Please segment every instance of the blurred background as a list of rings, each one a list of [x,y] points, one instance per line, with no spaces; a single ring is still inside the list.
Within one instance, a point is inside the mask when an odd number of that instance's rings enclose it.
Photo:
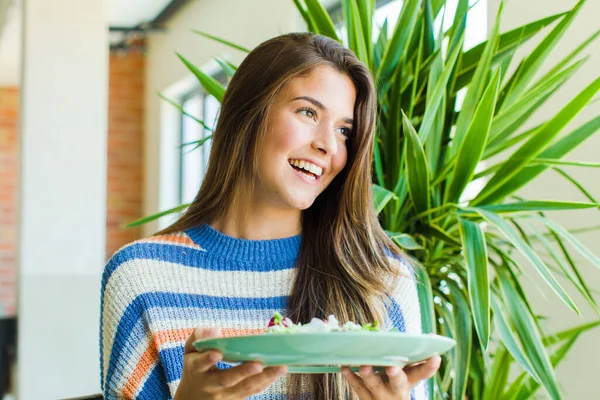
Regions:
[[[176,57],[176,51],[223,83],[226,78],[214,57],[239,65],[244,54],[191,32],[195,28],[251,48],[269,38],[285,32],[306,30],[304,23],[292,0],[0,0],[0,399],[60,399],[100,393],[100,370],[98,346],[100,281],[105,261],[122,245],[167,226],[175,214],[136,228],[124,228],[124,224],[192,200],[201,184],[211,143],[192,153],[183,144],[203,138],[209,132],[159,97],[159,93],[183,106],[185,110],[213,126],[220,104],[200,87],[197,81]],[[600,399],[597,383],[597,361],[600,357],[600,332],[593,331],[580,339],[556,372],[567,399]],[[543,311],[552,332],[595,319],[578,292],[571,293],[582,309],[582,317],[572,313],[552,293],[539,292],[535,283],[527,283],[534,308]],[[501,22],[501,32],[573,7],[575,0],[507,0]],[[559,60],[600,27],[600,0],[589,0],[552,56]],[[471,47],[485,40],[496,16],[500,0],[474,1],[467,25],[466,47]],[[600,72],[600,41],[588,48],[589,61],[560,92],[571,99]],[[581,199],[575,189],[547,173],[521,192],[551,199],[558,190],[564,199]],[[556,218],[569,229],[600,225],[597,209],[559,214]],[[377,0],[377,20],[393,26],[402,4],[400,0]],[[600,161],[600,137],[596,136],[572,154],[573,160]],[[600,195],[600,174],[595,169],[578,169],[573,175],[595,195]],[[562,94],[549,100],[530,124],[547,119],[559,109]],[[577,236],[598,255],[600,251],[598,230]],[[586,263],[581,266],[591,288],[600,289],[600,276]],[[600,113],[600,104],[596,101],[575,120],[576,125]],[[322,1],[334,16],[341,14],[339,0]],[[536,44],[536,38],[521,50],[521,56]]]

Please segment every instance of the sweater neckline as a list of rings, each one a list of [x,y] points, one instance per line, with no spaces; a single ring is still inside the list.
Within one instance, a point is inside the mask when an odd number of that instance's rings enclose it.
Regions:
[[[251,240],[236,238],[226,235],[215,229],[207,223],[184,231],[192,240],[196,244],[208,253],[222,258],[246,261],[258,260],[263,261],[271,261],[296,259],[299,252],[301,241],[301,234],[287,238],[264,240]]]

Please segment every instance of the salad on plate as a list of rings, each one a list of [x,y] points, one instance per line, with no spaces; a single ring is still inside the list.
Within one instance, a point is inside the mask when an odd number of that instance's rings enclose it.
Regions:
[[[268,325],[266,333],[282,334],[295,333],[318,333],[341,332],[398,332],[398,328],[394,328],[388,331],[381,329],[377,320],[372,323],[368,323],[361,325],[349,321],[341,325],[335,315],[331,315],[326,319],[313,318],[308,324],[294,323],[290,318],[283,318],[281,314],[275,312]]]

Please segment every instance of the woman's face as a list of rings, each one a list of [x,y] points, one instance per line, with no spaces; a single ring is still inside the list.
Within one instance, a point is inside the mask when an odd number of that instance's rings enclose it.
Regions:
[[[308,75],[293,79],[278,94],[271,108],[266,135],[259,158],[259,181],[254,200],[270,206],[303,210],[309,208],[319,194],[323,192],[345,165],[347,160],[347,141],[352,132],[356,94],[354,85],[349,77],[328,66],[319,66]]]

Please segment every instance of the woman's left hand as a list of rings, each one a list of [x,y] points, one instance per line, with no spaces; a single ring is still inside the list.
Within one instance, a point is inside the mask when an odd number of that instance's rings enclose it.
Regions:
[[[388,378],[384,379],[381,375],[375,374],[371,366],[360,366],[360,376],[356,374],[346,367],[342,368],[342,374],[357,394],[361,400],[382,400],[386,399],[401,400],[410,400],[410,392],[420,381],[431,378],[436,372],[440,366],[441,360],[440,355],[434,355],[425,362],[417,365],[408,366],[403,368],[395,367],[387,367],[385,371]]]

